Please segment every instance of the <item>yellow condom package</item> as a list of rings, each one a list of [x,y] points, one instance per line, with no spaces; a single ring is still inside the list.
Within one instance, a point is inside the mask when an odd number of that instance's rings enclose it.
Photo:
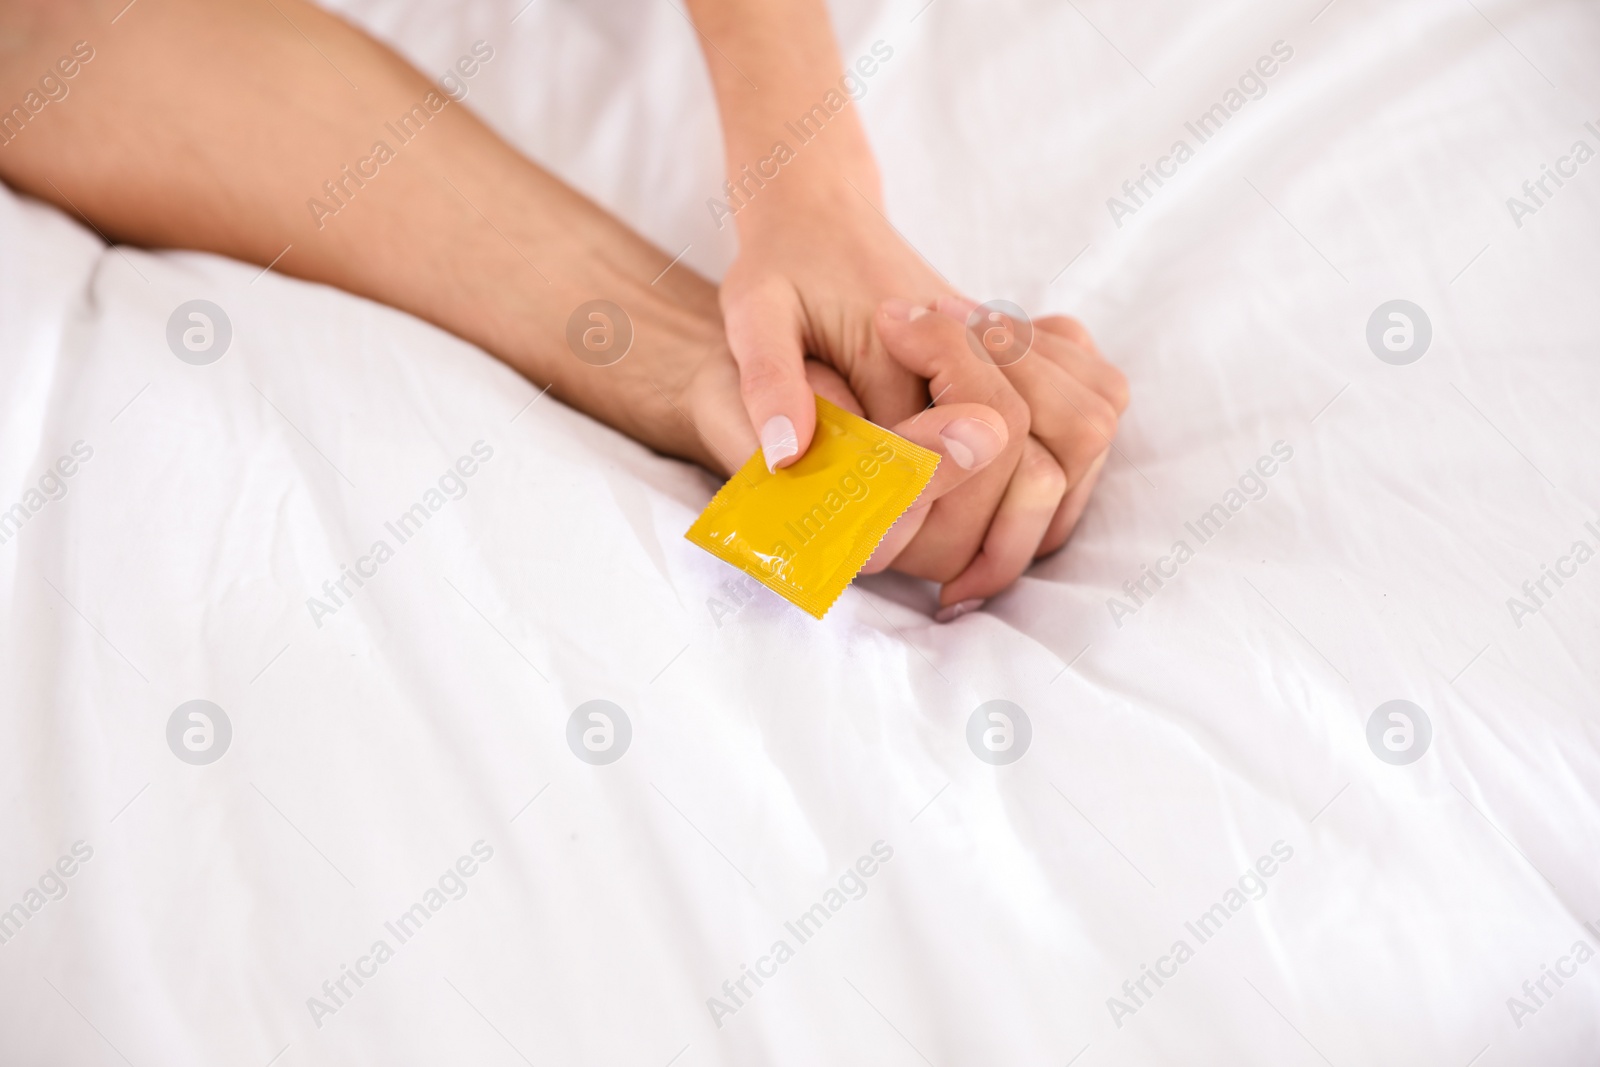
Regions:
[[[940,455],[816,397],[817,421],[812,445],[796,463],[769,473],[760,450],[726,483],[687,532],[685,538],[745,572],[820,620],[865,564],[896,520],[913,505],[934,475]]]

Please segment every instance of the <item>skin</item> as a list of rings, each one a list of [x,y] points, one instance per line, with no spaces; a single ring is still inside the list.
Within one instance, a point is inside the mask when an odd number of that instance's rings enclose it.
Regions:
[[[814,427],[803,360],[811,356],[839,372],[872,420],[893,426],[930,403],[980,402],[1006,419],[1008,446],[979,476],[898,523],[867,569],[888,565],[944,583],[940,598],[947,619],[1007,586],[1037,557],[1061,547],[1084,509],[1128,399],[1126,380],[1105,360],[1083,326],[1062,316],[1040,319],[1029,355],[1002,369],[973,354],[963,325],[977,303],[963,297],[899,236],[885,215],[878,169],[859,118],[840,82],[844,70],[823,0],[689,0],[722,117],[728,178],[748,194],[733,217],[741,247],[720,291],[731,351],[742,369],[744,399],[754,427],[782,414],[794,423],[802,453]],[[750,168],[772,156],[779,141],[795,151],[775,176],[751,191]],[[793,125],[820,103],[845,105],[803,143]],[[949,322],[908,321],[913,307],[933,309]],[[849,68],[862,80],[858,59]]]
[[[946,607],[1003,589],[1037,553],[1058,546],[1077,519],[1126,398],[1125,385],[1071,320],[1041,320],[1037,348],[1057,369],[1028,370],[1080,404],[1077,427],[1044,390],[971,355],[955,294],[900,241],[879,211],[876,170],[853,110],[758,199],[763,211],[740,211],[741,254],[721,291],[662,252],[592,202],[510,148],[460,104],[447,103],[331,216],[315,217],[307,203],[388,135],[385,126],[440,89],[384,46],[334,16],[299,0],[88,0],[0,1],[0,107],[17,102],[81,39],[96,51],[69,82],[69,97],[47,106],[0,148],[0,179],[79,218],[113,242],[215,252],[337,287],[403,309],[479,345],[558,397],[657,450],[728,474],[753,452],[773,394],[810,439],[813,389],[946,456],[921,508],[898,523],[872,563],[943,581]],[[736,167],[767,154],[773,113],[803,113],[819,97],[814,80],[839,63],[821,6],[787,2],[750,14],[740,2],[694,4],[696,22],[738,65],[763,71],[765,103],[753,104],[710,62]],[[565,342],[569,315],[597,296],[626,308],[636,336],[626,359],[602,368],[577,359]],[[794,60],[775,60],[786,40],[797,44]]]

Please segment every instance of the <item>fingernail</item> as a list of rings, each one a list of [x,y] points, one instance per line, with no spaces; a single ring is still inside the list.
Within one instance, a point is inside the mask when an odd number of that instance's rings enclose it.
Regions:
[[[792,422],[787,416],[777,415],[767,421],[760,434],[760,438],[764,459],[770,472],[774,472],[779,464],[797,454],[799,450],[796,432]]]
[[[888,318],[899,321],[914,321],[927,314],[929,309],[901,298],[891,298],[884,301],[881,306],[882,313]]]
[[[938,298],[935,304],[936,309],[941,313],[964,324],[979,305],[976,301],[961,297],[948,295]]]
[[[977,610],[985,601],[981,598],[975,598],[966,600],[944,607],[935,614],[935,621],[942,623],[948,623],[967,613]]]
[[[972,470],[993,460],[1002,450],[1003,445],[999,434],[985,422],[976,418],[964,417],[953,420],[942,429],[939,435],[950,457],[957,465],[966,470]]]

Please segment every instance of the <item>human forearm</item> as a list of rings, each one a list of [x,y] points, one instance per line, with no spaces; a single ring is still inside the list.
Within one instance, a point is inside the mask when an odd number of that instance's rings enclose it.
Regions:
[[[851,99],[865,83],[863,74],[842,64],[824,0],[688,0],[715,90],[723,128],[729,189],[728,203],[741,232],[799,201],[865,196],[876,202],[880,197],[878,172],[865,132]],[[866,56],[860,61],[875,69],[881,56],[893,53],[880,46],[880,57]]]
[[[753,424],[796,431],[762,436],[768,456],[803,454],[811,431],[801,357],[817,357],[841,373],[871,419],[890,426],[928,406],[964,401],[986,403],[1007,421],[1007,448],[985,471],[927,512],[924,524],[904,523],[894,566],[944,583],[941,618],[954,618],[1011,582],[1035,555],[1060,547],[1080,514],[1126,398],[1119,376],[1102,361],[1081,327],[1041,320],[1030,358],[1002,358],[973,347],[991,334],[970,328],[998,317],[961,296],[889,223],[879,196],[876,167],[852,102],[895,51],[882,40],[846,68],[833,43],[823,0],[691,0],[721,111],[729,163],[728,205],[711,204],[720,226],[725,210],[737,224],[741,248],[722,285],[721,300],[732,351],[741,368],[743,396]],[[894,349],[888,339],[934,307],[953,320],[942,334],[943,356],[966,373],[941,380]]]
[[[10,52],[0,58],[0,102],[18,99],[73,41],[87,40],[96,54],[71,81],[69,96],[36,115],[0,149],[0,176],[13,186],[83,215],[110,238],[149,246],[198,248],[265,265],[275,259],[281,272],[330,284],[412,312],[486,348],[559,396],[662,451],[720,465],[660,391],[677,397],[697,363],[690,349],[718,350],[724,345],[713,288],[680,265],[651,285],[670,258],[548,173],[518,155],[460,105],[382,45],[316,8],[295,0],[218,2],[143,0],[109,25],[120,6],[0,7]],[[626,308],[637,331],[632,352],[616,367],[592,367],[567,351],[566,321],[578,304],[601,296]]]

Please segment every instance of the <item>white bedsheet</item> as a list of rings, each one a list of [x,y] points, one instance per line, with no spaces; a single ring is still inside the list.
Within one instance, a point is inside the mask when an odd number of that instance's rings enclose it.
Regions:
[[[70,217],[0,189],[0,509],[22,502],[27,521],[0,548],[0,908],[24,908],[0,950],[0,1064],[1078,1064],[1582,1064],[1600,1047],[1600,963],[1573,946],[1600,949],[1600,562],[1568,560],[1529,613],[1507,603],[1596,532],[1600,162],[1560,162],[1578,139],[1600,149],[1600,20],[1592,4],[1463,0],[1177,3],[912,0],[836,6],[847,59],[881,39],[895,50],[862,99],[897,226],[967,292],[1082,316],[1130,378],[1134,397],[1101,487],[1072,543],[975,616],[937,627],[921,585],[869,579],[818,624],[763,591],[741,606],[724,566],[681,539],[713,483],[558,405],[473,347],[387,308],[216,257],[108,248]],[[435,72],[482,40],[496,50],[467,97],[499,130],[698,269],[716,275],[734,251],[704,206],[720,185],[716,121],[693,33],[671,2],[533,0],[454,3],[348,3],[350,15]],[[221,361],[191,367],[167,349],[167,317],[191,298],[223,306],[234,336]],[[632,745],[610,766],[580,763],[565,741],[569,714],[594,698],[625,709]],[[1420,362],[1390,366],[1367,347],[1368,316],[1393,298],[1424,308],[1433,338]],[[1025,708],[1032,744],[1016,763],[991,767],[968,749],[968,717],[993,698]],[[168,718],[196,698],[223,708],[233,735],[220,761],[191,767],[168,750]],[[1409,766],[1380,761],[1365,735],[1373,710],[1401,698],[1426,710],[1432,744]],[[405,543],[385,531],[479,441],[493,456]],[[1280,41],[1293,55],[1204,143],[1186,129]],[[394,551],[352,599],[315,621],[306,602],[382,538]],[[1122,192],[1182,137],[1195,151],[1162,186]],[[1280,459],[1256,501],[1227,493],[1278,441]],[[27,494],[81,440],[59,500]],[[1157,564],[1174,576],[1140,605],[1123,588]],[[1205,544],[1185,527],[1219,502],[1230,518]],[[831,918],[804,942],[785,926],[820,901]],[[419,901],[430,918],[403,943],[388,926]],[[1576,174],[1528,199],[1544,163]],[[775,976],[724,992],[757,965]],[[1189,928],[1218,903],[1209,938]]]

